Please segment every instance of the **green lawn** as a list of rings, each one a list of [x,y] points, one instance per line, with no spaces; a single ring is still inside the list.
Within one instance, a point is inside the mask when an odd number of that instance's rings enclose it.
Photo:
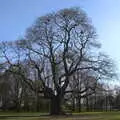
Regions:
[[[78,114],[79,113],[74,114],[71,116],[53,116],[55,117],[51,116],[40,116],[40,113],[0,113],[0,120],[120,120],[120,112],[86,112],[82,113]],[[10,117],[10,116],[14,116],[15,117]],[[20,117],[17,117],[18,116]],[[25,117],[22,117],[23,116]]]

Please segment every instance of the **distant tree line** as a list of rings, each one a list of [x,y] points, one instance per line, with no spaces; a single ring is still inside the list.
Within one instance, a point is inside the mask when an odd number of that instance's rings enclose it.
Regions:
[[[0,109],[4,111],[15,111],[20,112],[24,111],[29,112],[49,112],[50,106],[50,99],[45,98],[43,94],[41,93],[38,94],[37,92],[31,90],[31,89],[24,81],[20,81],[23,80],[16,75],[14,77],[12,74],[7,71],[3,74],[1,74],[0,79]],[[64,111],[69,110],[72,112],[92,111],[105,111],[120,110],[120,89],[119,87],[115,87],[115,88],[111,90],[110,88],[105,86],[104,84],[96,83],[95,79],[91,79],[89,84],[92,88],[91,83],[97,84],[97,85],[94,91],[88,91],[88,93],[86,93],[86,91],[83,93],[81,93],[76,90],[74,90],[74,92],[66,94],[63,100],[62,105]],[[75,88],[73,89],[78,89],[78,87],[82,88],[83,83],[79,83],[82,85],[80,85],[77,83],[73,82],[72,85],[71,84],[72,90],[74,86]],[[41,85],[38,83],[34,83],[38,86]],[[77,84],[76,87],[73,84]],[[75,79],[76,78],[72,79],[75,80]]]

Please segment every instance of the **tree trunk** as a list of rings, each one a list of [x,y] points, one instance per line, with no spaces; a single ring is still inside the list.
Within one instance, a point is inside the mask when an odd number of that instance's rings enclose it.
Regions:
[[[16,108],[17,112],[20,112],[20,104],[18,100],[16,103]]]
[[[74,113],[75,109],[75,98],[72,98],[72,110]]]
[[[88,95],[86,98],[86,110],[88,113],[89,109],[89,104]]]
[[[79,95],[78,100],[78,109],[80,113],[81,111],[81,97]]]
[[[39,96],[37,92],[36,97],[36,109],[35,109],[38,113],[40,111],[40,107]]]
[[[53,115],[58,115],[62,114],[61,105],[61,98],[57,96],[55,96],[51,98],[50,110],[50,114]]]
[[[98,110],[97,105],[97,101],[96,92],[94,97],[95,97],[94,107],[94,111],[96,111],[97,108]]]

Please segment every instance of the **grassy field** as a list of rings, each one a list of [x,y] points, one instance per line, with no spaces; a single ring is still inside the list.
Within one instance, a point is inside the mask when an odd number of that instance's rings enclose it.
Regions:
[[[88,112],[86,113],[87,112],[83,113],[77,114],[79,113],[74,114],[71,116],[41,116],[41,114],[39,113],[0,113],[0,120],[120,120],[120,112]]]

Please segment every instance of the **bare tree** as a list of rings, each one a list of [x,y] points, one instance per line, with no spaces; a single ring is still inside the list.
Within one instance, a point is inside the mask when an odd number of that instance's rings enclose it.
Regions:
[[[18,60],[12,52],[12,54],[15,58],[12,62],[8,54],[6,54],[6,50],[2,51],[5,58],[9,64],[14,64],[14,66],[19,68],[19,75],[22,75],[23,79],[26,83],[30,85],[31,89],[36,90],[33,84],[34,79],[26,74],[24,65],[21,66],[20,62],[25,60],[29,61],[29,66],[30,66],[37,71],[37,78],[43,86],[36,92],[43,92],[45,97],[51,99],[51,107],[50,114],[62,114],[61,106],[62,100],[65,94],[69,92],[73,92],[73,90],[69,90],[67,89],[70,83],[71,78],[76,72],[88,70],[93,71],[99,76],[106,77],[112,77],[114,73],[113,72],[113,67],[111,61],[104,56],[96,52],[100,45],[96,38],[96,34],[95,30],[87,16],[84,11],[78,8],[72,8],[68,9],[64,9],[59,11],[55,13],[48,14],[45,16],[39,17],[33,25],[28,29],[24,39],[19,40],[14,43],[19,52],[22,51],[20,56],[17,56]],[[22,73],[21,69],[24,71]]]

